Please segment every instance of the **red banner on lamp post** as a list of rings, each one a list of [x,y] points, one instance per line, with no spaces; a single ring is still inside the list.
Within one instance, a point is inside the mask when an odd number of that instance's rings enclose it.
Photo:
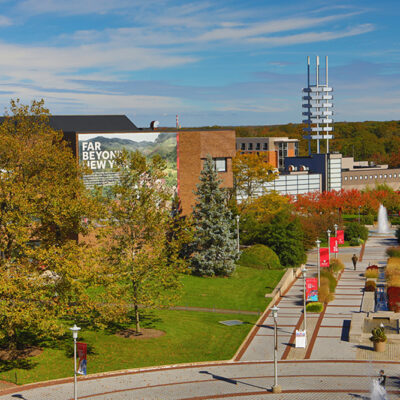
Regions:
[[[338,230],[337,232],[337,236],[338,244],[344,244],[344,231],[342,230]]]
[[[330,252],[333,253],[337,253],[339,252],[338,247],[338,242],[337,237],[330,237]]]
[[[328,248],[320,248],[320,267],[329,267],[329,252]]]
[[[312,301],[318,301],[318,279],[316,278],[307,278],[306,281],[306,300],[307,302]]]
[[[77,345],[77,353],[79,360],[79,364],[77,373],[81,375],[86,375],[87,373],[87,344],[78,342]]]

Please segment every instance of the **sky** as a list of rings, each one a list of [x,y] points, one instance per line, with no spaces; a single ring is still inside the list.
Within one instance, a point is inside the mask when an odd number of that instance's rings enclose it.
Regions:
[[[175,126],[175,118],[178,113],[181,126],[246,125],[264,125],[302,122],[301,91],[306,84],[306,59],[311,56],[311,71],[314,79],[315,56],[329,57],[329,83],[334,89],[334,115],[336,121],[400,120],[400,2],[393,0],[369,1],[283,0],[279,2],[270,0],[200,0],[0,0],[0,105],[6,110],[11,99],[19,98],[24,103],[43,98],[52,115],[89,114],[126,114],[137,127],[148,127],[152,120],[159,120],[161,126]]]

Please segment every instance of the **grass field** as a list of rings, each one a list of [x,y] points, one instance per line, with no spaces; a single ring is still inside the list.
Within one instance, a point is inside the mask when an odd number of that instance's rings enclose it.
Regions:
[[[188,362],[230,359],[234,354],[245,337],[256,321],[257,316],[227,315],[212,313],[160,310],[148,312],[143,325],[166,332],[163,337],[144,339],[127,339],[102,331],[97,332],[81,330],[78,340],[87,343],[93,348],[94,354],[88,354],[88,374],[92,373],[147,366],[162,365]],[[6,365],[1,365],[0,379],[20,384],[73,376],[73,358],[66,356],[65,344],[72,344],[72,337],[68,336],[65,341],[44,349],[43,353],[28,360],[22,368],[15,368],[5,371]],[[237,326],[227,327],[217,322],[228,319],[239,319],[246,323]]]
[[[201,361],[231,359],[257,319],[258,315],[228,314],[219,314],[212,312],[180,311],[170,310],[147,310],[142,310],[145,316],[141,326],[164,331],[165,335],[155,338],[140,339],[122,338],[109,331],[93,331],[82,329],[77,340],[84,342],[94,351],[88,355],[88,374],[94,373],[149,366]],[[235,310],[263,311],[269,302],[265,298],[265,294],[271,292],[284,274],[285,270],[271,270],[239,266],[230,278],[217,277],[209,278],[182,275],[183,290],[181,299],[177,305],[192,307],[216,308]],[[71,347],[73,342],[70,332],[67,328],[65,339],[42,346],[43,352],[37,356],[15,362],[0,362],[0,379],[21,384],[72,376],[73,362]],[[219,320],[238,319],[246,323],[238,326],[228,327],[218,323]]]
[[[285,270],[267,270],[238,266],[233,275],[229,278],[218,277],[206,278],[187,275],[183,275],[181,279],[184,287],[183,293],[178,305],[184,306],[214,308],[240,310],[263,311],[270,301],[265,298],[265,293],[271,293],[284,274]]]

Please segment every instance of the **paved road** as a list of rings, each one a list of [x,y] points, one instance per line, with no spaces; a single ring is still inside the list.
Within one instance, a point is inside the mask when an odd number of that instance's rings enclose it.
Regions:
[[[278,378],[283,390],[283,394],[272,394],[270,389],[273,384],[273,321],[268,310],[265,312],[252,334],[233,361],[143,369],[87,377],[79,382],[79,398],[104,400],[151,399],[217,399],[221,398],[310,400],[317,399],[370,399],[369,391],[372,380],[383,367],[388,377],[387,386],[389,399],[400,399],[400,364],[398,359],[390,361],[365,361],[365,353],[373,360],[374,354],[367,345],[348,343],[347,337],[351,315],[360,311],[364,281],[361,273],[369,263],[384,263],[386,259],[385,248],[396,243],[393,237],[372,236],[367,242],[362,262],[359,263],[357,272],[353,270],[351,259],[354,249],[341,249],[340,257],[346,266],[338,285],[335,298],[321,315],[307,316],[308,345],[306,349],[297,349],[293,346],[295,329],[303,325],[302,302],[303,279],[298,279],[278,301],[279,313]],[[44,400],[48,399],[61,400],[72,399],[73,387],[71,378],[48,383],[24,386],[4,393],[0,399]],[[307,266],[310,275],[316,272],[316,252],[309,254]]]

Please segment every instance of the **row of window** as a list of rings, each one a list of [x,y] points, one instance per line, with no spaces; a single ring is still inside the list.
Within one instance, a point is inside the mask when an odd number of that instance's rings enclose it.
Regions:
[[[385,179],[389,178],[389,179],[393,177],[393,178],[397,178],[397,174],[381,174],[377,175],[367,175],[361,176],[363,175],[357,176],[348,176],[350,177],[345,176],[344,179],[345,181],[350,180],[357,180],[378,179]],[[400,173],[399,176],[400,178]]]
[[[268,143],[241,143],[241,145],[240,149],[243,150],[261,150],[261,146],[262,148],[262,150],[268,151]],[[253,146],[254,145],[256,146]]]

